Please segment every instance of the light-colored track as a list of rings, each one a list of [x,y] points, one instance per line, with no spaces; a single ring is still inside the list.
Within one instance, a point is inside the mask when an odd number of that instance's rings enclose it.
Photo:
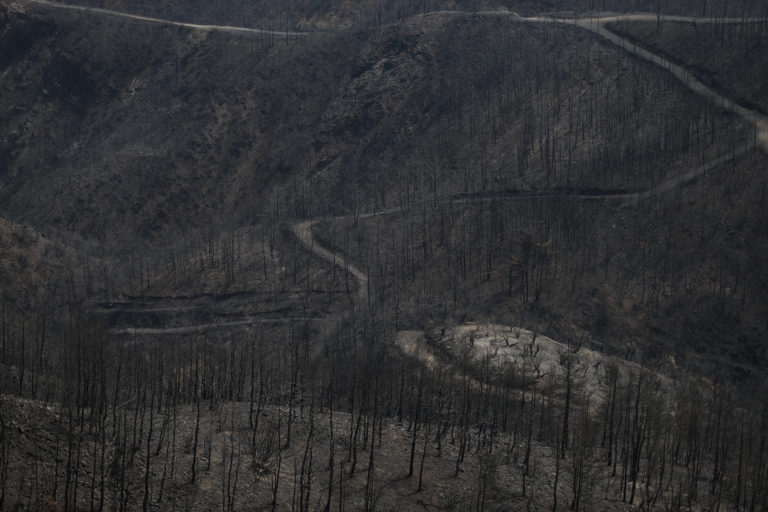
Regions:
[[[235,34],[266,35],[283,38],[289,38],[305,36],[308,32],[278,31],[264,29],[219,25],[198,24],[182,22],[139,15],[122,12],[108,9],[87,7],[78,5],[67,4],[45,0],[22,0],[25,2],[60,9],[71,10],[122,18],[137,21],[158,24],[182,27],[198,30],[223,32]]]

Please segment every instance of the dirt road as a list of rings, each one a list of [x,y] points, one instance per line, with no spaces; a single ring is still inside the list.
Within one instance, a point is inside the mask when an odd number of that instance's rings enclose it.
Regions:
[[[573,24],[594,33],[620,47],[627,52],[642,58],[664,68],[695,93],[712,101],[717,105],[726,110],[733,113],[755,128],[755,143],[763,152],[768,153],[768,117],[761,113],[742,106],[715,90],[705,85],[686,69],[622,37],[606,28],[606,24],[618,21],[628,21],[649,20],[648,15],[625,15],[573,20],[559,20],[558,23]],[[696,23],[717,23],[740,22],[750,22],[765,21],[749,18],[745,20],[701,18],[678,16],[663,17],[664,20],[681,21]],[[654,15],[650,19],[655,21]]]
[[[301,243],[309,250],[321,258],[334,264],[350,274],[357,280],[359,285],[358,294],[358,298],[363,301],[367,298],[368,290],[368,278],[365,272],[364,272],[349,261],[345,255],[327,249],[317,243],[312,233],[312,226],[318,220],[308,220],[299,222],[291,225],[291,229]]]
[[[67,4],[45,0],[23,0],[30,3],[54,8],[87,12],[151,23],[183,27],[199,30],[203,30],[225,32],[235,34],[248,34],[267,35],[284,38],[300,37],[309,34],[305,32],[277,31],[270,30],[221,25],[196,24],[163,19],[132,14],[108,9],[87,7],[83,6]]]

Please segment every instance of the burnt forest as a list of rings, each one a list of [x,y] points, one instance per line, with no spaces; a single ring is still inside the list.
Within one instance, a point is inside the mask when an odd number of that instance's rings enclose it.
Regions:
[[[0,511],[276,511],[307,512],[408,511],[759,512],[768,510],[768,1],[760,0],[0,0]]]

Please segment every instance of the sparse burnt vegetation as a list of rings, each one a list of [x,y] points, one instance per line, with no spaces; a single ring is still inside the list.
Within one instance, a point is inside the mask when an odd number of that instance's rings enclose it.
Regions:
[[[91,5],[184,22],[238,25],[258,29],[202,28],[26,1],[0,4],[0,451],[0,510],[543,510],[762,510],[768,508],[768,412],[766,398],[766,151],[762,70],[744,66],[765,39],[764,8],[745,2],[564,2],[558,6],[527,2],[453,4],[445,1],[258,3],[254,5],[108,2]],[[741,18],[696,25],[676,21],[586,21],[589,13],[608,10]],[[708,60],[687,41],[707,41]],[[557,9],[559,18],[522,18]],[[682,69],[714,88],[705,92]]]

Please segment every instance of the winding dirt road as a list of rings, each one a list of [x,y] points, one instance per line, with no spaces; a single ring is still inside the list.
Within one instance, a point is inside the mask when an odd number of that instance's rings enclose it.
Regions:
[[[638,191],[616,192],[607,191],[589,192],[567,191],[536,191],[492,192],[455,195],[451,201],[455,203],[466,203],[479,200],[489,200],[501,197],[547,197],[564,196],[587,200],[613,200],[620,201],[622,205],[632,204],[672,190],[710,171],[723,164],[747,154],[754,146],[750,145],[689,170],[682,174],[665,179],[651,188]],[[354,215],[300,221],[290,225],[292,231],[305,248],[319,257],[347,271],[357,279],[359,284],[358,299],[363,301],[367,298],[369,283],[366,273],[357,267],[342,254],[322,247],[313,236],[312,227],[319,220],[343,221],[354,217]],[[404,208],[395,208],[358,215],[359,219],[385,215],[401,212]]]

